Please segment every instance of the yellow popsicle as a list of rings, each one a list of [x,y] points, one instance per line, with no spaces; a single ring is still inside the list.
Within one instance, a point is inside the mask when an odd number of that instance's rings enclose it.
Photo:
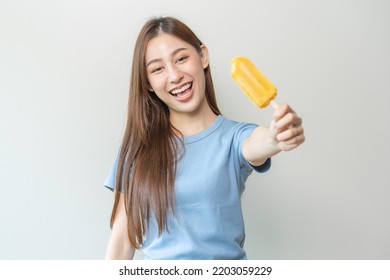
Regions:
[[[249,59],[245,57],[240,56],[234,58],[231,62],[231,76],[244,92],[258,107],[263,108],[267,107],[270,102],[274,108],[277,104],[271,101],[276,97],[277,93],[277,89],[256,67]]]

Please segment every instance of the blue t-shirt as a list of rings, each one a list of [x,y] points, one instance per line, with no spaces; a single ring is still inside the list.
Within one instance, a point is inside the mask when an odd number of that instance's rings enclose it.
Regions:
[[[157,224],[153,214],[145,236],[142,249],[145,259],[247,259],[246,253],[243,248],[245,239],[245,231],[241,203],[241,195],[245,188],[245,181],[254,169],[259,172],[264,172],[268,170],[271,163],[269,158],[261,167],[253,167],[245,160],[242,154],[242,143],[258,125],[247,123],[240,123],[218,116],[211,126],[198,134],[184,137],[185,151],[184,155],[178,163],[175,184],[175,214],[170,214],[168,221],[168,232],[164,231],[159,237]],[[115,177],[117,162],[115,162],[105,183],[106,187],[113,189],[115,185]]]

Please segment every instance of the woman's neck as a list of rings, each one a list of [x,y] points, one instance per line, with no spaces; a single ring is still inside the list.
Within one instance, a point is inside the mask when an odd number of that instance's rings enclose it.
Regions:
[[[217,117],[209,107],[208,109],[202,112],[195,114],[172,114],[170,120],[172,125],[184,136],[188,136],[193,135],[202,131],[206,129],[214,122]]]

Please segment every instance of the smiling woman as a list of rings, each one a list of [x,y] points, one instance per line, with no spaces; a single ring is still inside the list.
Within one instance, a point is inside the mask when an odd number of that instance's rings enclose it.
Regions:
[[[245,231],[240,199],[245,187],[245,182],[252,171],[265,172],[270,166],[270,158],[292,143],[297,146],[304,141],[301,120],[287,104],[282,104],[276,109],[270,128],[250,123],[240,123],[224,118],[218,109],[211,75],[207,48],[185,24],[171,17],[150,19],[141,30],[134,49],[127,124],[118,156],[105,183],[107,187],[115,191],[115,200],[111,220],[112,231],[107,250],[106,259],[133,258],[135,249],[141,248],[146,259],[247,259],[244,249]]]
[[[182,115],[191,113],[191,117],[197,119],[201,117],[205,119],[205,127],[209,126],[214,120],[216,116],[208,104],[205,95],[205,79],[204,70],[208,65],[208,55],[207,48],[203,45],[199,45],[200,51],[191,45],[180,39],[170,34],[163,33],[158,36],[150,40],[145,54],[147,63],[147,75],[150,86],[150,91],[154,92],[168,107],[170,112],[170,121],[172,125],[180,131],[184,132],[184,128],[189,126],[188,118],[183,118]],[[195,132],[191,131],[188,133],[192,134]]]

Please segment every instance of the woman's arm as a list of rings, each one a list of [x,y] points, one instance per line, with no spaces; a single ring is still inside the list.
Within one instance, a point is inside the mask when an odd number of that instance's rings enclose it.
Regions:
[[[127,218],[125,210],[124,201],[124,196],[121,192],[118,206],[111,233],[107,247],[106,254],[105,258],[111,260],[118,260],[122,259],[125,260],[133,259],[135,251],[131,246],[128,238],[127,229]]]
[[[269,158],[277,154],[281,151],[288,151],[294,149],[304,142],[305,139],[304,134],[304,130],[302,126],[302,120],[288,104],[281,104],[276,108],[269,128],[264,126],[260,126],[254,130],[250,136],[243,142],[242,153],[246,160],[251,164],[255,166],[260,166]]]

